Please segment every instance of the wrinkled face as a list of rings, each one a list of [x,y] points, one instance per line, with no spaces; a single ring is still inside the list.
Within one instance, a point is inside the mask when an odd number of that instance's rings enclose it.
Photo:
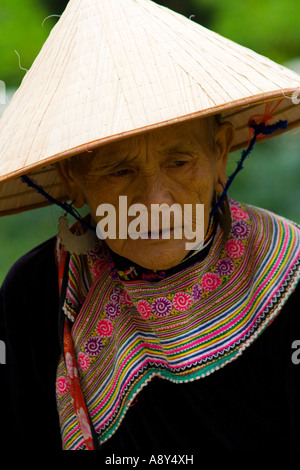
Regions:
[[[111,204],[119,214],[119,196],[127,196],[127,205],[143,204],[151,214],[151,204],[166,204],[170,206],[178,203],[183,209],[185,204],[204,204],[204,233],[207,230],[211,205],[214,191],[221,192],[226,180],[226,166],[228,153],[233,139],[233,130],[230,124],[214,125],[209,129],[210,121],[204,118],[179,124],[129,138],[100,147],[91,154],[86,154],[58,163],[58,171],[71,199],[76,207],[80,207],[86,202],[96,223],[101,219],[96,215],[98,206],[102,204]],[[175,221],[171,219],[170,239],[162,239],[161,232],[158,239],[144,238],[106,239],[107,244],[114,252],[145,268],[157,270],[166,269],[176,265],[187,255],[186,238],[175,239],[172,230]],[[213,137],[214,145],[209,137],[209,130]],[[129,224],[134,217],[128,217]]]

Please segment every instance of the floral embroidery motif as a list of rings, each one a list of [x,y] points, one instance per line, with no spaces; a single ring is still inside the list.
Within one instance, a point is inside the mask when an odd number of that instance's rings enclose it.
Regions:
[[[118,287],[116,287],[112,292],[109,297],[111,301],[116,302],[116,303],[120,301],[120,296],[122,292],[122,290]]]
[[[105,337],[103,338],[109,337],[112,335],[113,331],[113,323],[108,319],[103,319],[99,321],[97,325],[97,332],[100,338],[101,337]]]
[[[81,369],[81,370],[85,371],[86,370],[90,367],[91,363],[89,356],[88,356],[82,352],[79,352],[78,357],[78,363]]]
[[[183,292],[179,292],[174,296],[173,300],[173,304],[176,310],[182,312],[189,309],[192,304],[192,297],[190,294]]]
[[[152,304],[151,310],[154,315],[159,318],[165,317],[169,315],[172,310],[172,303],[167,298],[163,297],[158,297]]]
[[[245,239],[249,237],[251,229],[250,227],[245,221],[241,220],[238,220],[234,222],[232,226],[232,233],[233,237],[243,239]]]
[[[241,203],[238,201],[233,200],[229,198],[228,199],[230,203],[231,209],[233,205],[234,206],[241,207]]]
[[[104,258],[105,256],[104,248],[103,247],[102,243],[101,243],[98,241],[91,249],[88,253],[88,257],[92,259],[97,259],[100,257]]]
[[[103,348],[103,344],[101,339],[97,337],[89,337],[84,346],[85,353],[89,356],[93,357],[98,355]]]
[[[243,244],[240,240],[235,239],[231,239],[227,241],[225,245],[225,251],[228,256],[234,259],[236,259],[242,257],[244,253],[245,248]]]
[[[60,395],[62,395],[66,394],[69,390],[69,384],[67,379],[65,376],[61,376],[57,378],[56,387],[57,385],[57,390]]]
[[[205,291],[211,292],[215,290],[220,286],[222,282],[220,277],[217,273],[209,272],[203,275],[201,282],[202,286]]]
[[[111,320],[113,320],[117,318],[120,315],[121,311],[121,307],[120,303],[116,303],[115,301],[111,301],[107,302],[104,308],[105,313],[107,317]]]
[[[94,262],[92,264],[91,268],[93,277],[96,278],[97,278],[102,274],[105,269],[107,265],[107,264],[102,258],[98,259]]]
[[[120,301],[122,305],[123,304],[128,307],[132,307],[134,305],[128,293],[124,290],[121,295],[120,297]]]
[[[192,289],[192,296],[193,302],[196,302],[201,299],[203,291],[203,289],[199,283],[195,283]]]
[[[248,216],[247,212],[240,208],[236,206],[231,206],[231,212],[234,219],[239,220],[248,220],[249,218],[249,214]]]
[[[149,319],[151,314],[151,307],[150,303],[144,300],[140,300],[137,304],[137,309],[140,314],[146,319]]]
[[[220,276],[227,276],[231,275],[234,271],[235,270],[235,266],[231,258],[223,258],[218,261],[216,265],[216,273]]]

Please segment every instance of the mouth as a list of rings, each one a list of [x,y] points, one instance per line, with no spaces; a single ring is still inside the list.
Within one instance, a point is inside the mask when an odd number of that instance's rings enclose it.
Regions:
[[[138,234],[138,238],[142,239],[143,240],[154,240],[152,241],[159,240],[169,240],[174,239],[174,234],[175,230],[182,229],[182,227],[175,227],[177,228],[171,227],[173,228],[165,228],[161,229],[158,231],[153,231],[143,232]],[[132,238],[136,239],[137,234],[128,233],[129,237]],[[132,237],[132,235],[135,235],[135,237]]]

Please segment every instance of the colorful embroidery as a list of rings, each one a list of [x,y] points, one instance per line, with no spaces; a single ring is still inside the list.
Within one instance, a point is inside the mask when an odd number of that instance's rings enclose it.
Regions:
[[[84,350],[87,355],[91,357],[96,356],[98,355],[103,348],[103,344],[101,339],[97,337],[89,337],[84,346]]]
[[[244,221],[242,220],[237,220],[239,221],[235,221],[232,225],[232,233],[233,237],[237,238],[244,239],[248,238],[251,229],[249,225]]]
[[[300,237],[298,228],[292,223],[269,212],[230,202],[233,220],[232,233],[225,240],[220,227],[216,232],[213,244],[206,258],[165,279],[154,281],[120,279],[110,257],[99,246],[84,257],[71,256],[69,279],[65,309],[66,313],[71,311],[75,321],[71,332],[66,331],[65,338],[66,361],[61,358],[57,373],[57,398],[64,449],[82,449],[91,447],[91,436],[88,426],[88,414],[84,407],[84,399],[100,442],[107,440],[118,427],[138,392],[156,375],[175,382],[182,382],[198,379],[214,372],[239,356],[274,319],[299,280]],[[89,275],[99,258],[105,267],[96,278]],[[76,279],[82,280],[76,289]]]
[[[57,390],[59,395],[63,395],[67,393],[69,390],[69,386],[67,377],[61,376],[57,378],[56,384]]]
[[[113,329],[113,324],[111,320],[107,319],[103,319],[99,321],[97,325],[97,330],[99,337],[109,337],[112,335]]]
[[[180,311],[181,312],[188,310],[191,306],[193,302],[192,296],[189,294],[185,292],[180,292],[176,294],[175,295],[173,299],[173,304],[176,310]]]
[[[150,303],[144,300],[141,300],[137,302],[137,309],[141,316],[145,318],[145,319],[149,319],[151,314],[151,307]]]
[[[200,300],[202,296],[203,290],[199,283],[195,283],[192,288],[192,299],[194,303],[198,302]]]
[[[120,296],[120,300],[121,304],[122,304],[128,307],[133,307],[134,304],[133,303],[127,291],[123,291]]]
[[[203,275],[201,282],[202,286],[205,291],[211,292],[215,290],[220,286],[222,282],[220,277],[218,274],[211,272],[209,272]]]
[[[248,220],[249,218],[249,216],[246,211],[240,208],[239,206],[231,204],[231,209],[232,217],[237,220]]]
[[[162,318],[168,316],[172,310],[172,303],[165,297],[159,297],[153,302],[151,306],[151,310],[155,317],[160,318]]]
[[[231,258],[236,259],[240,258],[243,256],[245,248],[242,242],[242,241],[232,238],[226,242],[225,249],[226,254]]]
[[[88,369],[90,367],[91,363],[89,356],[84,353],[80,351],[78,355],[78,363],[80,368],[84,371]]]
[[[216,271],[219,276],[229,276],[234,272],[235,268],[234,262],[229,258],[223,258],[218,261],[216,265]]]
[[[116,302],[117,301],[111,301],[107,302],[104,308],[105,313],[108,318],[112,320],[116,319],[120,314],[121,312],[121,304]]]

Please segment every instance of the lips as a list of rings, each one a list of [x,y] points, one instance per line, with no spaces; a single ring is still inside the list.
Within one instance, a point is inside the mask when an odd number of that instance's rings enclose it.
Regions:
[[[162,229],[158,231],[151,231],[140,233],[138,238],[145,240],[151,240],[174,239],[173,233],[174,234],[179,229],[181,234],[182,232],[182,227],[175,227],[177,228],[171,227],[172,228],[167,227]],[[131,236],[131,233],[128,233],[129,237]]]

